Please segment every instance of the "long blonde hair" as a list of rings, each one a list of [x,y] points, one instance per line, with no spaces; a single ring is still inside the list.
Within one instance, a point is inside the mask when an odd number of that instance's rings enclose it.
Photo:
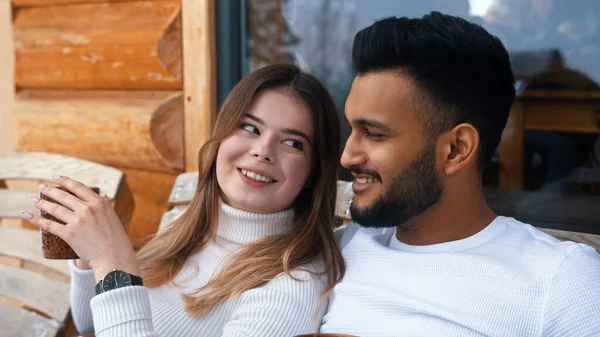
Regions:
[[[228,95],[218,115],[212,136],[199,152],[199,180],[196,192],[189,206],[183,215],[172,223],[168,229],[153,237],[138,253],[145,285],[149,287],[157,287],[171,281],[182,268],[188,257],[204,248],[216,235],[220,190],[216,179],[215,162],[220,143],[239,127],[255,96],[261,90],[284,90],[295,95],[309,108],[313,119],[314,133],[313,167],[310,179],[312,188],[304,188],[294,203],[295,214],[293,231],[269,236],[247,245],[232,257],[229,263],[207,284],[192,294],[183,295],[187,303],[186,310],[193,315],[202,315],[219,303],[265,283],[282,273],[290,274],[291,270],[320,257],[325,262],[325,268],[320,274],[326,274],[328,283],[323,295],[329,292],[343,277],[345,268],[341,253],[334,239],[333,231],[339,149],[339,122],[335,104],[326,88],[313,76],[292,65],[277,64],[265,67],[250,74],[239,82]]]

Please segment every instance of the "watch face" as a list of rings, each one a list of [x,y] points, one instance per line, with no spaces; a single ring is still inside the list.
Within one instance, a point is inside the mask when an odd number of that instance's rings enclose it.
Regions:
[[[109,290],[132,285],[131,284],[131,280],[129,274],[120,270],[116,270],[109,273],[104,279],[102,285],[104,292]]]

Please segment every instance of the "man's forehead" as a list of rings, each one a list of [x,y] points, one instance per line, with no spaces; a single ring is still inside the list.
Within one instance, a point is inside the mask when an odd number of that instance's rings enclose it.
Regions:
[[[364,118],[366,115],[374,118],[386,120],[407,117],[406,114],[412,114],[412,80],[400,74],[396,71],[381,71],[379,72],[372,72],[356,76],[354,80],[346,103],[345,110],[346,118],[350,120],[359,117]]]

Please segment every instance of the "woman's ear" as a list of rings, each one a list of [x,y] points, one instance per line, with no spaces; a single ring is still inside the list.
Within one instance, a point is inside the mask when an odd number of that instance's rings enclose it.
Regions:
[[[462,123],[453,128],[451,131],[446,134],[444,148],[444,158],[445,162],[443,168],[445,174],[449,175],[459,171],[465,167],[476,163],[478,158],[479,146],[480,140],[478,131],[472,124],[466,123]]]

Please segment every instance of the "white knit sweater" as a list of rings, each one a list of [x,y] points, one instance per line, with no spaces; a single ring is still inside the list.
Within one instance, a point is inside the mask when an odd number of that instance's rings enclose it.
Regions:
[[[294,214],[292,210],[271,214],[258,214],[241,211],[221,203],[217,238],[199,253],[191,256],[174,281],[183,288],[166,285],[156,288],[134,286],[117,289],[95,296],[95,280],[92,272],[80,270],[72,263],[71,299],[72,311],[76,327],[81,332],[95,331],[97,337],[174,336],[225,336],[229,337],[240,336],[290,336],[318,331],[326,304],[318,311],[319,297],[326,285],[324,278],[305,271],[295,270],[292,274],[304,282],[297,281],[285,275],[281,275],[264,286],[247,291],[239,297],[225,302],[215,307],[207,314],[199,318],[193,318],[185,312],[181,294],[191,292],[205,285],[224,265],[228,257],[242,245],[264,237],[286,231],[291,228]],[[302,267],[313,272],[323,270],[323,263],[315,262]]]
[[[427,246],[411,246],[397,240],[394,229],[380,230],[360,228],[354,224],[350,225],[341,240],[342,251],[347,267],[345,278],[334,288],[327,313],[323,319],[322,332],[346,333],[363,337],[438,336],[600,336],[600,256],[590,246],[569,242],[562,242],[530,226],[510,218],[498,217],[482,231],[466,239]]]

